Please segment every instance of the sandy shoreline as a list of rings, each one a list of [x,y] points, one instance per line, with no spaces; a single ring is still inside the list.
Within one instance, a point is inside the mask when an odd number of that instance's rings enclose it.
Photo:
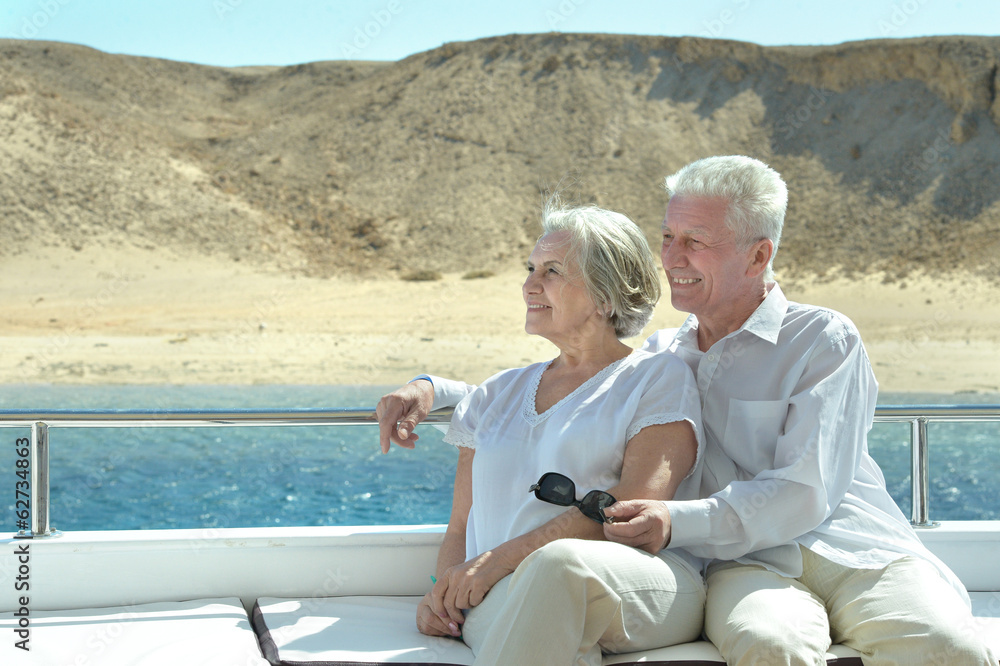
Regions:
[[[0,267],[0,383],[121,384],[398,384],[423,371],[477,382],[501,369],[553,357],[552,345],[524,333],[519,271],[471,281],[451,273],[439,282],[404,282],[389,274],[383,279],[295,278],[218,259],[177,257],[164,251],[44,249],[33,256],[6,257]],[[1000,392],[1000,308],[994,302],[996,288],[979,279],[954,276],[946,279],[916,278],[889,285],[873,275],[863,280],[846,279],[785,281],[783,286],[790,299],[832,307],[850,316],[861,330],[883,392]],[[647,330],[680,324],[685,316],[671,309],[665,299]]]

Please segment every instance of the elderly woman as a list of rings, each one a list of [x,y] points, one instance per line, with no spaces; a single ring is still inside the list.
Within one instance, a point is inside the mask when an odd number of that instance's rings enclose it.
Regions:
[[[457,406],[445,440],[460,447],[451,517],[438,558],[435,584],[418,607],[417,626],[424,634],[461,636],[477,656],[476,664],[599,664],[603,652],[627,652],[694,640],[701,632],[705,589],[697,569],[675,550],[655,555],[604,540],[602,507],[616,499],[696,497],[701,444],[698,392],[690,371],[678,357],[633,350],[620,340],[640,333],[661,293],[655,262],[640,229],[623,215],[593,207],[565,209],[550,205],[544,213],[543,233],[530,256],[522,292],[526,307],[526,332],[551,340],[560,353],[551,361],[501,372],[487,380]]]

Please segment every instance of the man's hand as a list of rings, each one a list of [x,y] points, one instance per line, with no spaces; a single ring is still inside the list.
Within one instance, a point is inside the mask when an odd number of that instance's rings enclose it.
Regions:
[[[610,541],[620,543],[655,554],[664,548],[669,543],[671,535],[671,523],[669,511],[664,503],[660,501],[639,499],[619,501],[603,510],[606,516],[614,518],[614,523],[604,523],[604,535]]]
[[[404,448],[413,449],[419,436],[412,432],[418,424],[425,419],[433,406],[434,390],[431,382],[421,379],[409,383],[382,397],[377,406],[375,414],[379,422],[380,443],[382,454],[388,453],[391,441]]]

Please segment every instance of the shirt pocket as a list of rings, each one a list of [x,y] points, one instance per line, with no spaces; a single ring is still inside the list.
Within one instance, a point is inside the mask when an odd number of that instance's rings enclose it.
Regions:
[[[764,470],[773,468],[777,439],[783,434],[784,426],[787,417],[788,405],[786,400],[768,401],[751,401],[730,399],[729,409],[724,437],[724,449],[739,466],[755,475]]]

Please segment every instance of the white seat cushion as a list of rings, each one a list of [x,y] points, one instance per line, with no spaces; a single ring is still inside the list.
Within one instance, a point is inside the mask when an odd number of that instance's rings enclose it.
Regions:
[[[459,640],[427,636],[418,632],[415,621],[419,597],[335,597],[331,598],[296,599],[260,598],[253,610],[253,622],[265,655],[272,663],[337,664],[374,664],[391,663],[469,665],[473,663],[472,651]]]
[[[165,602],[105,608],[52,611],[35,611],[29,607],[29,652],[16,647],[17,618],[5,612],[0,620],[0,632],[5,638],[0,644],[0,664],[51,666],[66,664],[81,664],[107,666],[161,666],[185,664],[248,666],[268,666],[262,655],[245,611],[238,597],[177,602]]]
[[[253,611],[253,623],[265,655],[272,664],[308,664],[312,666],[352,666],[391,663],[454,665],[473,664],[473,654],[463,643],[452,639],[423,636],[416,630],[415,616],[420,597],[363,597],[359,596],[305,599],[260,598]],[[605,656],[604,664],[681,663],[690,666],[701,664],[708,666],[725,665],[724,660],[712,644],[705,641],[637,653]],[[842,646],[835,646],[827,656],[830,664],[861,664],[850,659],[856,652]]]
[[[460,641],[425,636],[416,631],[415,614],[420,597],[333,597],[329,598],[299,599],[260,598],[254,609],[253,623],[265,655],[272,663],[309,664],[316,666],[333,666],[392,663],[463,665],[473,663],[471,651]],[[604,663],[621,665],[654,663],[716,666],[725,663],[718,651],[710,642],[700,641],[637,653],[604,656]],[[975,592],[971,595],[976,625],[973,630],[984,637],[995,654],[1000,654],[1000,592]],[[842,645],[834,645],[826,655],[828,664],[861,665],[859,652]]]
[[[994,656],[1000,658],[1000,592],[970,592],[975,625],[972,629],[975,633],[983,637],[986,643],[990,648]]]
[[[678,645],[635,653],[612,655],[605,655],[603,661],[605,665],[615,665],[624,666],[650,664],[676,664],[686,666],[725,666],[726,662],[713,644],[707,641],[700,641],[691,643]],[[856,651],[843,645],[833,645],[826,655],[827,664],[831,666],[861,666],[860,654]]]

